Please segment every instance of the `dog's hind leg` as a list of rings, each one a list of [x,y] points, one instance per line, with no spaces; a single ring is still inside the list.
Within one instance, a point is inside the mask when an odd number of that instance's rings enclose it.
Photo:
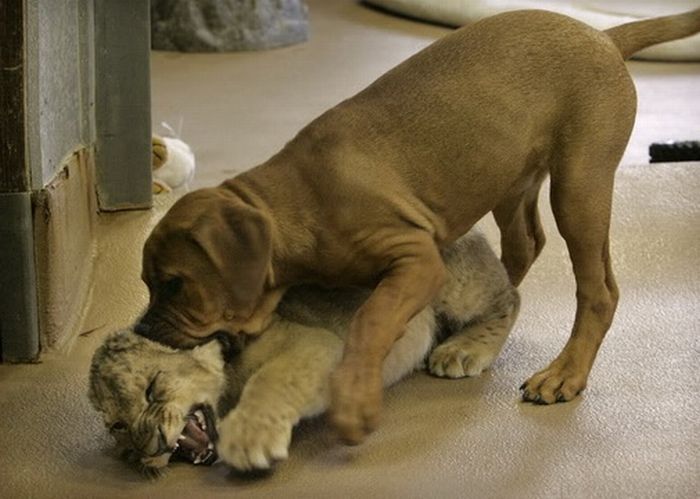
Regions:
[[[624,149],[620,146],[618,151],[608,150],[606,155],[588,154],[568,155],[566,162],[552,169],[551,202],[558,228],[566,242],[572,263],[577,287],[577,309],[572,333],[565,347],[556,359],[545,369],[532,376],[522,387],[524,400],[545,404],[570,400],[585,388],[589,373],[600,345],[611,324],[618,300],[618,290],[612,271],[609,252],[609,230],[615,169]]]
[[[506,199],[493,210],[494,218],[500,230],[501,236],[501,260],[508,274],[511,283],[516,286],[520,284],[545,244],[546,238],[541,225],[537,203],[540,189],[545,174],[541,174],[528,189],[516,195]]]

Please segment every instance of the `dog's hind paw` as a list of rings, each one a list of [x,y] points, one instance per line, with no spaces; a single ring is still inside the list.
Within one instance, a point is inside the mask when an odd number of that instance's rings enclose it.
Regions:
[[[566,402],[575,398],[586,386],[588,371],[578,368],[574,363],[561,361],[557,359],[545,369],[535,374],[520,387],[523,401],[538,404],[547,405],[559,402]]]

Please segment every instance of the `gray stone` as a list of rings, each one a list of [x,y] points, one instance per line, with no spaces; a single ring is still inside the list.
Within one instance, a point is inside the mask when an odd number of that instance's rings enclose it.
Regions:
[[[214,52],[268,49],[302,42],[308,39],[308,24],[307,7],[304,0],[151,0],[151,28],[153,49],[188,52]]]

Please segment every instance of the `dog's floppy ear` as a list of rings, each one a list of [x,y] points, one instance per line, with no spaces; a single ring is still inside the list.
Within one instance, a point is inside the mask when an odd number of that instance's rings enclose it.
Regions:
[[[272,246],[270,221],[262,212],[234,198],[219,196],[207,212],[201,216],[193,228],[193,236],[197,244],[201,247],[216,270],[224,285],[227,298],[227,307],[237,314],[243,311],[252,313],[263,291],[266,275],[271,259]]]

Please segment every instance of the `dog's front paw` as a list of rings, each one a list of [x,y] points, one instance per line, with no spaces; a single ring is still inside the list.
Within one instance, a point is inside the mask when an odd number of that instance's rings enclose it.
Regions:
[[[492,345],[468,341],[458,341],[452,342],[448,341],[436,347],[430,355],[428,364],[430,373],[438,377],[459,378],[470,376],[477,376],[490,366],[498,354],[500,350]]]
[[[345,361],[334,372],[331,381],[331,394],[332,398],[330,412],[331,420],[344,442],[350,445],[355,445],[361,443],[367,435],[377,428],[379,422],[382,402],[382,384],[381,371]]]
[[[265,414],[258,411],[245,411],[238,409],[234,409],[221,422],[219,426],[219,438],[217,449],[219,456],[228,464],[240,471],[262,470],[269,469],[275,462],[287,459],[291,438],[293,423],[279,414]]]
[[[569,401],[576,397],[586,386],[589,369],[582,368],[575,362],[562,359],[557,359],[547,368],[536,373],[521,386],[523,401],[546,405],[551,403]]]

